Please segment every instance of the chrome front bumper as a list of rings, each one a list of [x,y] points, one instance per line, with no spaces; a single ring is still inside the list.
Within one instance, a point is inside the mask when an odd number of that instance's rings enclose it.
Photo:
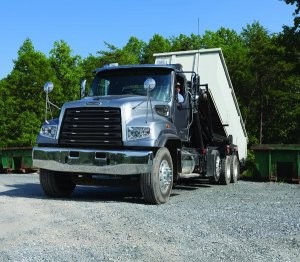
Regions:
[[[56,171],[80,173],[102,174],[109,175],[131,175],[151,172],[153,157],[152,151],[133,151],[129,150],[119,151],[89,150],[60,148],[36,147],[32,151],[33,167]]]

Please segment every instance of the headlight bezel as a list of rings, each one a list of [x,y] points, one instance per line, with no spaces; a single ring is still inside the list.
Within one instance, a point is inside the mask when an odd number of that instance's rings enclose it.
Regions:
[[[130,141],[141,139],[149,138],[151,134],[151,128],[148,126],[127,126],[126,130],[127,140]]]
[[[43,137],[49,138],[52,139],[56,139],[56,137],[58,129],[58,125],[54,125],[48,124],[50,125],[43,125],[40,130],[40,133],[39,134]]]

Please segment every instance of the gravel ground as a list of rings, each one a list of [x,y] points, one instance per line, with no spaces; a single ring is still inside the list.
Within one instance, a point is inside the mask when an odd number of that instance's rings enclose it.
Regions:
[[[168,203],[158,206],[145,205],[142,200],[138,191],[133,188],[91,187],[77,187],[71,199],[59,199],[55,200],[45,197],[40,187],[37,174],[0,174],[0,261],[152,261],[281,261],[300,261],[300,186],[296,184],[276,183],[259,183],[242,181],[228,186],[208,185],[205,181],[193,180],[176,186]]]

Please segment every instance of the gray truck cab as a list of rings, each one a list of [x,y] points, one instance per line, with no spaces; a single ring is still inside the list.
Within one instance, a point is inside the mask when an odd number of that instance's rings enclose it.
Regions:
[[[99,176],[103,175],[114,176],[140,176],[143,190],[149,193],[143,193],[148,202],[157,203],[164,203],[169,196],[173,181],[181,167],[177,158],[183,142],[187,140],[189,123],[190,99],[185,77],[178,65],[139,65],[135,66],[120,66],[104,67],[96,70],[94,79],[87,95],[80,100],[64,103],[59,118],[45,122],[37,139],[37,146],[33,150],[33,164],[40,169],[41,184],[46,194],[52,196],[69,195],[82,176]],[[185,98],[183,103],[177,103],[175,83],[181,81]],[[61,183],[58,177],[63,177],[66,184],[72,185],[70,190],[53,190]],[[157,189],[152,185],[148,185],[150,174],[154,172],[159,182]],[[157,158],[159,154],[159,164],[155,164]],[[153,172],[154,165],[159,166]],[[154,188],[157,192],[153,193]]]

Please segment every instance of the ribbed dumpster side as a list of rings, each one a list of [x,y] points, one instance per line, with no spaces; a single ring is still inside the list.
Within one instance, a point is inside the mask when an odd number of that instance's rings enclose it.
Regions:
[[[4,148],[0,149],[0,157],[1,159],[0,164],[0,168],[2,172],[20,171],[24,172],[29,171],[32,169],[32,148],[30,147],[14,147],[10,148]]]
[[[256,166],[261,178],[266,179],[271,181],[275,181],[282,180],[294,182],[300,182],[300,144],[265,144],[263,145],[256,145],[250,148],[254,150]]]

